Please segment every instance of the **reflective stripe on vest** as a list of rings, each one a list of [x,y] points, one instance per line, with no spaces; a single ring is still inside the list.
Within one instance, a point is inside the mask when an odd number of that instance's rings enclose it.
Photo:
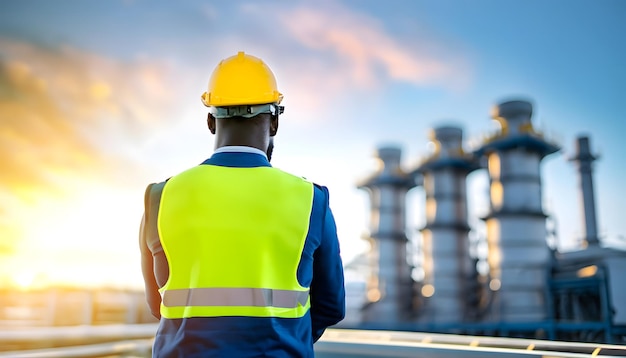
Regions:
[[[241,316],[297,318],[304,316],[310,307],[309,288],[301,286],[297,279],[297,270],[308,231],[313,198],[313,185],[309,182],[271,167],[237,168],[208,165],[200,165],[169,179],[164,188],[159,209],[158,222],[159,237],[169,265],[169,279],[161,289],[162,298],[161,317],[173,319],[191,317]]]
[[[297,291],[247,288],[196,288],[194,289],[188,289],[168,290],[163,293],[163,305],[167,307],[184,306],[251,306],[264,307],[269,306],[283,308],[297,308],[299,305],[304,307],[307,303],[309,295],[309,291]]]

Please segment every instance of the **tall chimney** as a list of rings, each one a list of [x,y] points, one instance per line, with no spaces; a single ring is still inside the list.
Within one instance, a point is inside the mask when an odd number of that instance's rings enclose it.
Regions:
[[[467,210],[466,178],[469,173],[478,168],[478,164],[473,156],[464,153],[462,145],[463,132],[461,128],[450,126],[441,126],[431,131],[431,142],[435,144],[435,152],[415,169],[414,175],[422,175],[426,201],[426,225],[420,230],[422,235],[424,281],[422,291],[424,306],[420,308],[420,320],[426,323],[440,324],[473,320],[476,307],[468,307],[468,302],[477,294],[476,267],[469,254],[469,248]]]
[[[490,183],[490,212],[485,218],[489,251],[488,258],[491,279],[490,287],[494,292],[494,299],[488,320],[506,322],[538,321],[547,318],[548,303],[545,299],[546,285],[545,275],[551,259],[550,253],[547,243],[546,215],[543,210],[540,165],[543,158],[559,150],[558,146],[544,139],[544,136],[534,130],[531,121],[533,109],[531,102],[520,100],[502,102],[494,108],[493,119],[500,123],[501,130],[482,144],[475,154],[487,157]]]
[[[378,171],[358,184],[358,188],[367,190],[370,195],[371,210],[370,231],[370,236],[369,240],[372,246],[370,253],[371,275],[367,288],[367,299],[370,303],[363,310],[363,322],[379,327],[409,320],[412,306],[413,294],[413,282],[411,278],[411,267],[407,258],[407,247],[408,239],[406,235],[405,206],[406,196],[409,189],[415,186],[413,180],[400,168],[401,156],[401,149],[393,146],[378,147],[377,154],[380,166]]]
[[[568,159],[577,165],[579,174],[580,193],[582,204],[582,213],[584,220],[584,227],[585,235],[584,240],[587,246],[599,246],[599,240],[597,232],[597,227],[594,192],[593,181],[593,171],[592,164],[599,158],[591,153],[589,139],[587,136],[578,136],[576,143],[576,155]]]

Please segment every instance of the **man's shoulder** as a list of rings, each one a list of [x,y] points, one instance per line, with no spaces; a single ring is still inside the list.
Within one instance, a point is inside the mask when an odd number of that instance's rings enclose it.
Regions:
[[[317,190],[322,191],[327,193],[328,192],[328,188],[327,187],[323,185],[310,180],[307,177],[294,174],[275,167],[272,167],[272,169],[276,170],[299,180],[301,180],[309,183],[313,185],[314,188],[317,192]]]
[[[329,190],[328,189],[327,187],[318,183],[312,182],[313,186],[314,186],[314,190],[319,191],[321,191],[324,195],[328,195]]]
[[[158,205],[165,185],[170,178],[163,181],[151,183],[147,185],[145,190],[144,197],[144,205],[146,209],[154,205]]]
[[[145,192],[146,197],[147,196],[152,193],[159,191],[162,191],[166,183],[170,178],[167,179],[160,182],[156,182],[150,183],[146,186]]]

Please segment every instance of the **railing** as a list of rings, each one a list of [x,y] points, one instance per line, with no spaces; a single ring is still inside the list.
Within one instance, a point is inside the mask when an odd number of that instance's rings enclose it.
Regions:
[[[343,330],[328,330],[322,339],[315,345],[316,358],[347,357],[494,357],[526,357],[591,357],[626,356],[626,346],[526,339],[460,335],[389,331]]]
[[[77,346],[42,349],[37,350],[19,351],[0,353],[0,357],[23,358],[76,358],[99,357],[113,357],[117,356],[126,357],[150,357],[153,339],[145,339],[141,340],[132,340]]]
[[[569,342],[560,342],[540,340],[423,333],[412,332],[329,329],[318,343],[314,344],[317,358],[345,357],[480,357],[593,357],[626,356],[626,346]],[[0,352],[0,357],[25,358],[124,357],[150,357],[152,342],[157,326],[153,324],[134,325],[87,326],[69,327],[33,328],[25,330],[0,331],[0,347],[15,345],[28,348],[46,341],[50,344],[47,348],[33,349],[15,349],[10,351]]]
[[[145,346],[150,352],[152,339],[157,329],[157,324],[119,324],[115,325],[87,326],[47,327],[36,327],[17,329],[8,329],[0,330],[0,357],[97,357],[132,352],[136,350],[141,352],[145,351]]]

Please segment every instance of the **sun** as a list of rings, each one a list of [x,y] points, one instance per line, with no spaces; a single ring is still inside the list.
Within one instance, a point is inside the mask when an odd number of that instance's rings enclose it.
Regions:
[[[37,276],[32,272],[22,272],[15,274],[13,277],[13,281],[14,283],[17,287],[18,288],[22,290],[26,290],[32,288],[32,286],[35,280],[35,276]]]
[[[137,237],[139,224],[143,209],[143,191],[96,184],[79,187],[70,195],[63,197],[48,197],[40,199],[29,215],[28,226],[24,228],[26,236],[19,250],[13,258],[11,280],[18,288],[25,289],[44,284],[51,285],[94,287],[109,285],[132,286],[130,279],[138,276],[119,272],[125,269],[139,272],[139,266],[133,261],[139,258]]]

